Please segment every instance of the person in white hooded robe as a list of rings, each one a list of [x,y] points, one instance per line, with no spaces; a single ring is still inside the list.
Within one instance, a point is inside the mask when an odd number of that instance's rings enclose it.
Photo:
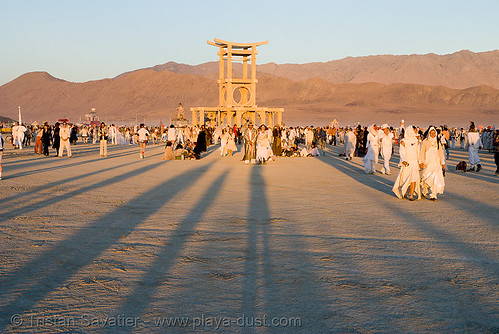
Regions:
[[[354,155],[356,144],[356,137],[354,132],[349,128],[347,128],[346,133],[344,139],[344,144],[345,154],[346,160],[352,160],[352,159]]]
[[[478,153],[479,149],[483,146],[480,137],[480,133],[476,130],[474,122],[471,123],[467,137],[468,149],[468,155],[470,167],[468,170],[475,171],[479,172],[482,168],[479,157]]]
[[[389,163],[391,158],[392,152],[392,142],[394,135],[390,130],[387,124],[383,124],[381,127],[382,131],[379,135],[380,146],[381,154],[383,158],[382,174],[390,175],[391,173]]]
[[[366,174],[375,174],[375,166],[378,161],[379,149],[379,139],[377,130],[376,125],[372,125],[368,128],[367,145],[367,152],[363,159],[364,165],[364,169]]]
[[[432,126],[428,129],[427,136],[423,141],[421,146],[419,158],[420,163],[419,167],[423,169],[421,177],[422,193],[425,197],[428,196],[433,201],[437,200],[437,194],[443,194],[445,185],[443,170],[445,170],[445,158],[442,143],[438,140],[436,128]]]
[[[404,137],[400,142],[400,147],[399,151],[402,161],[400,170],[392,190],[399,199],[407,198],[412,201],[416,199],[412,197],[416,191],[417,199],[421,199],[421,193],[419,185],[420,180],[419,173],[419,151],[420,147],[417,135],[417,129],[413,126],[408,126],[404,131]],[[406,193],[409,188],[409,196],[406,198]]]
[[[219,148],[221,157],[222,156],[225,156],[226,154],[225,146],[227,145],[229,138],[229,134],[227,130],[226,129],[222,129],[221,132],[221,134],[219,134],[220,142],[220,148]]]

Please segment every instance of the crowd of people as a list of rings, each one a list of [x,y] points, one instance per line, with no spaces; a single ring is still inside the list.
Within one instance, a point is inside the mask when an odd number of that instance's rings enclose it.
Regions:
[[[340,155],[351,161],[354,156],[363,157],[364,171],[368,174],[375,174],[379,156],[383,159],[382,174],[391,174],[390,165],[391,156],[394,151],[393,145],[398,143],[400,159],[399,163],[400,169],[393,190],[397,197],[412,200],[420,199],[426,197],[433,201],[437,200],[437,195],[443,193],[445,185],[444,177],[450,153],[450,148],[455,149],[457,140],[463,150],[467,146],[468,154],[468,163],[462,161],[455,167],[465,172],[480,172],[482,168],[478,154],[481,149],[495,152],[496,175],[499,175],[499,131],[492,128],[477,128],[473,121],[465,132],[462,128],[459,132],[454,128],[450,129],[446,126],[435,127],[431,126],[425,130],[415,126],[406,127],[402,119],[399,128],[395,129],[383,123],[379,128],[374,124],[368,127],[345,128],[339,130],[340,139],[344,144],[344,152]]]
[[[365,128],[361,125],[342,127],[334,126],[316,127],[312,126],[302,127],[267,126],[262,124],[257,128],[250,120],[242,126],[191,126],[175,127],[175,125],[147,127],[143,124],[131,127],[101,124],[90,126],[86,125],[78,126],[64,121],[50,125],[44,122],[43,126],[16,124],[12,127],[11,145],[20,150],[34,144],[34,153],[48,156],[53,148],[57,157],[62,158],[65,150],[68,157],[72,157],[71,145],[75,145],[81,140],[84,145],[100,143],[100,156],[104,158],[108,156],[108,145],[136,145],[140,147],[139,158],[144,159],[147,145],[165,145],[163,160],[174,160],[200,159],[210,145],[220,145],[219,154],[223,157],[231,157],[240,144],[242,151],[242,159],[245,164],[265,164],[279,157],[309,157],[320,156],[320,149],[325,149],[327,145],[343,145],[342,157],[349,161],[356,157],[362,157],[365,174],[375,174],[379,156],[383,161],[380,173],[391,175],[390,162],[395,146],[399,146],[400,168],[393,190],[397,197],[413,200],[428,196],[432,200],[436,200],[438,194],[442,193],[445,186],[444,176],[451,149],[459,148],[468,150],[468,163],[460,167],[465,171],[479,172],[482,168],[478,154],[479,150],[495,151],[495,161],[498,168],[495,174],[499,175],[499,131],[492,127],[476,127],[473,122],[468,129],[430,126],[427,130],[413,126],[406,127],[403,119],[397,129],[384,124],[378,127],[374,124]],[[0,152],[3,151],[3,138],[1,138]],[[0,179],[1,177],[1,154],[0,156]]]

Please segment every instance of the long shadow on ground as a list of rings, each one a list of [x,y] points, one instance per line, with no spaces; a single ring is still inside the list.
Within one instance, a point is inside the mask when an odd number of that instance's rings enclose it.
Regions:
[[[10,317],[14,314],[23,314],[30,310],[50,293],[60,287],[70,278],[118,241],[122,236],[130,233],[139,225],[182,190],[191,186],[199,176],[206,172],[213,162],[211,162],[190,170],[172,179],[166,180],[143,194],[118,207],[89,225],[83,227],[77,231],[69,238],[61,242],[13,272],[3,276],[0,280],[1,291],[0,298],[10,301],[0,309],[0,331],[5,330],[9,323]],[[143,173],[155,167],[151,165],[122,175],[120,179]],[[140,207],[140,213],[130,216],[128,211],[135,207]],[[86,191],[82,190],[77,193]]]

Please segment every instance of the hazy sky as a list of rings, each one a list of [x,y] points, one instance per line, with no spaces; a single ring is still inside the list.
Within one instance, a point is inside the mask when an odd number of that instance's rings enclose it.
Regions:
[[[445,54],[467,49],[475,52],[499,49],[499,0],[365,0],[321,1],[311,0],[263,1],[179,0],[175,1],[145,0],[0,0],[0,85],[30,71],[46,71],[56,77],[77,82],[113,77],[123,72],[173,61],[188,64],[196,64],[217,60],[216,49],[206,44],[207,39],[217,38],[239,42],[271,41],[268,45],[259,47],[258,63],[303,63],[317,61],[322,62],[346,57],[385,54],[419,54],[430,53]]]

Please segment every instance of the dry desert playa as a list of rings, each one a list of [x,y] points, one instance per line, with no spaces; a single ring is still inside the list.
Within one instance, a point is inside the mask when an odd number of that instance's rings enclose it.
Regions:
[[[162,161],[163,146],[148,146],[145,159],[139,160],[137,146],[110,146],[109,158],[99,158],[97,145],[76,145],[73,159],[34,156],[29,148],[19,152],[7,147],[3,159],[3,179],[0,184],[0,332],[24,333],[179,332],[291,332],[314,333],[339,332],[499,332],[498,284],[499,274],[499,188],[492,154],[481,152],[483,170],[479,173],[458,173],[451,168],[468,154],[459,150],[451,150],[445,192],[437,202],[399,200],[390,192],[396,176],[398,156],[392,157],[393,175],[364,175],[360,157],[348,162],[337,156],[343,148],[329,146],[319,158],[280,158],[265,165],[243,165],[240,151],[230,158],[221,158],[214,146],[198,161]]]

